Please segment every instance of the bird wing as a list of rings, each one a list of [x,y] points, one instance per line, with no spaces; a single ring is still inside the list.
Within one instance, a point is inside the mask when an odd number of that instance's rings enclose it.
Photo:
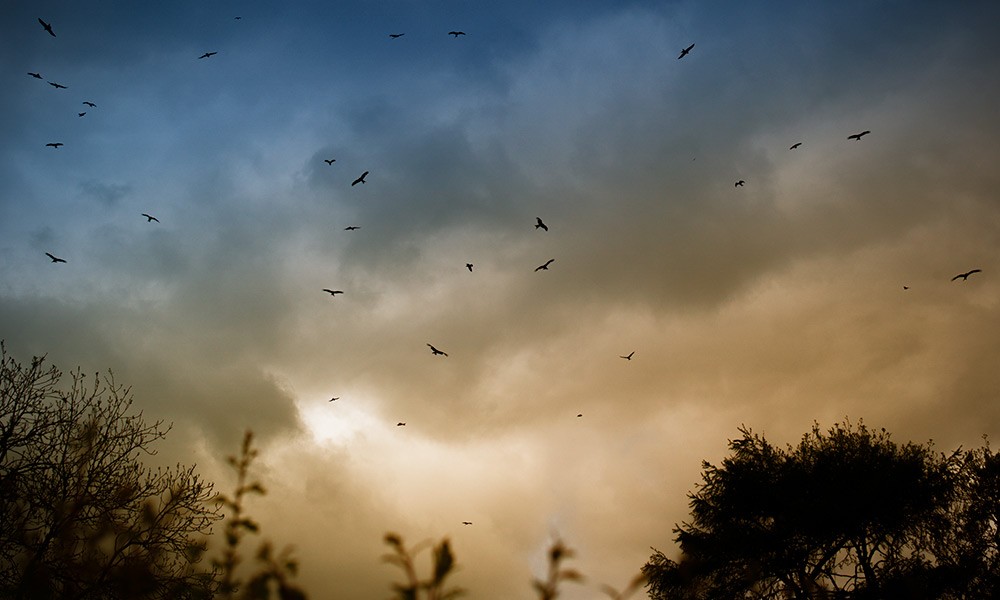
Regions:
[[[954,281],[960,278],[967,280],[970,275],[977,273],[982,272],[981,269],[974,269],[967,272],[959,274],[952,278],[951,281]]]

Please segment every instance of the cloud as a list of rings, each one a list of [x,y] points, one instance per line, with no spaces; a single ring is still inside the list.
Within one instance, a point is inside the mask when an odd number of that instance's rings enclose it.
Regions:
[[[122,199],[126,197],[131,191],[130,186],[126,184],[101,182],[92,180],[81,182],[80,189],[83,195],[109,208],[118,205]]]

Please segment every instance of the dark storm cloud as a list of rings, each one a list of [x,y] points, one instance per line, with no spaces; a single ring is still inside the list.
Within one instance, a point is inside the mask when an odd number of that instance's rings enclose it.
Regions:
[[[118,183],[113,183],[94,181],[83,181],[80,185],[81,192],[87,197],[102,204],[106,207],[114,207],[125,197],[130,193],[131,189],[129,185]]]
[[[201,432],[222,448],[234,447],[246,427],[251,427],[265,438],[295,427],[294,415],[289,398],[280,381],[265,371],[246,362],[245,352],[223,337],[198,329],[178,329],[167,321],[161,309],[147,300],[132,308],[106,303],[91,305],[52,300],[16,300],[4,298],[1,303],[5,317],[4,338],[11,353],[26,360],[31,356],[47,356],[48,361],[67,373],[80,367],[86,373],[98,373],[103,376],[110,368],[118,381],[131,385],[136,397],[135,406],[152,417],[175,423],[178,429]],[[193,372],[191,377],[177,377],[182,372]]]

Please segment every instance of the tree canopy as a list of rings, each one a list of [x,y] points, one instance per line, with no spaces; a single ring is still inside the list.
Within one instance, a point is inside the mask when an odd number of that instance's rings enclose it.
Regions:
[[[221,516],[211,487],[189,467],[150,469],[141,462],[141,456],[156,453],[152,446],[170,430],[160,421],[149,423],[131,410],[131,389],[116,384],[111,374],[89,380],[79,371],[72,373],[67,387],[61,387],[63,373],[35,357],[28,366],[17,363],[3,348],[0,358],[0,596],[15,598],[164,598],[205,597],[213,587],[213,573],[195,569],[206,534]]]
[[[677,562],[656,550],[644,568],[651,598],[926,598],[996,597],[999,587],[997,518],[1000,495],[1000,459],[988,447],[944,454],[933,451],[932,444],[896,443],[884,429],[874,430],[847,422],[823,431],[817,425],[795,446],[777,447],[745,427],[740,428],[741,437],[730,442],[731,453],[717,466],[703,462],[703,481],[690,496],[691,520],[674,528],[682,556]]]

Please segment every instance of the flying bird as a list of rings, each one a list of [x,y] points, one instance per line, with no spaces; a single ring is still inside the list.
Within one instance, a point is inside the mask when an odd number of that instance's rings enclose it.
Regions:
[[[333,163],[336,162],[336,159],[324,159],[324,162],[327,164],[332,166]]]
[[[908,290],[909,288],[909,286],[903,285],[903,290]]]
[[[146,213],[141,213],[141,216],[147,218],[147,222],[155,222],[159,223],[160,221],[155,217]]]
[[[695,45],[693,42],[691,45],[686,48],[682,49],[679,56],[678,55],[678,59],[680,59],[688,55]]]
[[[794,144],[788,149],[793,150],[801,146],[802,144],[802,142],[798,142]]]
[[[425,344],[431,349],[433,355],[441,355],[446,357],[449,355],[448,354],[438,349],[434,346],[433,345],[428,343],[429,344]]]
[[[27,74],[37,79],[43,79],[42,75],[40,73],[34,72],[28,72]]]
[[[55,256],[50,253],[46,252],[45,254],[50,258],[52,263],[65,263],[68,262],[64,259]]]
[[[331,296],[335,296],[338,294],[343,294],[344,292],[340,290],[333,290],[325,288],[322,291],[329,293]]]
[[[57,89],[68,89],[67,86],[62,85],[58,83],[52,82],[48,82],[49,84],[50,85]]]
[[[871,132],[868,130],[866,130],[859,133],[848,136],[847,140],[848,139],[853,139],[859,141],[860,141],[863,136],[868,134]]]
[[[981,269],[974,269],[967,272],[959,274],[952,278],[951,281],[957,280],[961,278],[963,281],[967,281],[968,277],[972,274],[982,272]]]
[[[79,114],[78,112],[78,117],[82,117],[86,115],[88,113],[84,112],[80,112]]]
[[[635,352],[633,351],[628,354],[628,355],[621,356],[619,357],[630,361],[632,358]]]
[[[736,182],[735,183],[734,187],[740,187],[744,186],[745,181],[741,179]]]
[[[579,414],[577,414],[577,418],[580,418],[584,415],[581,413]]]
[[[333,397],[327,402],[332,402],[337,400],[340,398],[338,397]]]
[[[360,183],[364,184],[366,183],[365,179],[366,177],[369,173],[369,171],[365,171],[355,180],[353,181],[351,185],[353,186],[360,182]]]
[[[472,525],[472,522],[464,521],[461,523],[464,525]]]
[[[352,231],[360,229],[360,226],[348,226],[343,229],[346,231]]]
[[[56,34],[54,32],[50,23],[47,23],[40,18],[38,18],[38,22],[41,24],[45,31],[47,31],[52,37],[56,37]]]
[[[207,52],[197,58],[201,59],[209,58],[212,56],[217,54],[217,52],[212,51],[214,52]]]
[[[401,33],[397,34],[389,34],[389,37],[392,39],[396,39],[401,37],[405,35],[405,33]]]
[[[85,101],[81,103],[89,107],[94,108],[96,107],[96,104],[92,102],[88,101]]]
[[[544,230],[544,231],[548,231],[548,228],[546,224],[542,221],[540,217],[536,217],[536,221],[535,228],[538,229],[540,228]]]
[[[535,272],[536,272],[540,270],[548,270],[549,265],[553,262],[554,262],[555,259],[549,259],[547,262],[535,268]]]
[[[407,424],[404,422],[397,422],[397,427],[404,426]]]
[[[48,147],[58,148],[64,145],[63,143],[48,143],[47,142],[46,147]]]
[[[471,263],[466,263],[466,267],[471,273],[473,270],[473,266],[475,266]]]
[[[243,18],[240,16],[236,16],[235,15],[234,20],[240,20]]]
[[[461,35],[466,35],[466,33],[462,31],[451,31],[447,34],[454,36],[456,38]]]

